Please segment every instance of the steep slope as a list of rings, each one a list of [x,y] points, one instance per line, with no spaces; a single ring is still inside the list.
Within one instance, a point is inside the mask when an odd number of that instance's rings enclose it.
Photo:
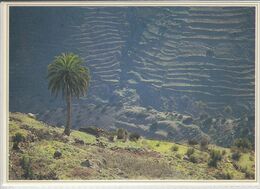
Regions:
[[[233,152],[226,148],[222,148],[215,146],[209,146],[209,150],[201,151],[198,145],[192,146],[185,144],[175,144],[170,142],[151,140],[142,138],[137,141],[125,141],[117,139],[114,141],[108,140],[107,135],[97,138],[92,135],[74,130],[69,137],[64,136],[61,128],[51,126],[37,120],[30,115],[19,113],[10,113],[9,136],[9,171],[9,179],[14,180],[26,180],[30,179],[37,180],[84,180],[99,179],[103,180],[118,179],[175,179],[203,180],[222,179],[253,179],[254,175],[254,152],[241,153],[240,161],[231,160],[231,156]],[[222,160],[219,161],[217,168],[208,166],[208,162],[210,159],[210,149],[220,150],[222,154]],[[188,149],[195,149],[189,157],[187,153]]]

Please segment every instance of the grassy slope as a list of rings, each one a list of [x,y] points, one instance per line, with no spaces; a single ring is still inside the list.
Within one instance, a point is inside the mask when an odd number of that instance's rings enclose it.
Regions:
[[[198,146],[195,146],[195,155],[200,163],[193,163],[182,159],[190,146],[182,144],[174,144],[170,142],[142,139],[136,142],[127,141],[127,142],[120,141],[110,142],[105,138],[101,137],[99,142],[94,136],[85,133],[73,130],[70,137],[63,136],[63,129],[50,126],[31,118],[24,114],[18,113],[10,113],[9,135],[10,159],[10,179],[25,179],[24,175],[25,171],[21,164],[21,160],[25,157],[30,160],[30,168],[33,175],[30,179],[122,179],[216,179],[218,175],[225,173],[231,174],[234,179],[245,179],[245,171],[252,173],[254,172],[254,153],[243,153],[239,161],[235,163],[239,168],[235,168],[232,162],[230,149],[226,149],[212,145],[208,148],[216,148],[220,150],[225,150],[226,154],[219,164],[218,168],[210,168],[207,164],[209,156],[209,151],[200,151]],[[12,138],[16,133],[20,133],[27,139],[19,144],[21,150],[12,150],[13,143]],[[53,154],[57,149],[61,149],[62,155],[61,159],[54,159]],[[92,167],[86,167],[81,164],[86,160],[90,160]],[[178,151],[171,151],[173,145],[179,146]],[[79,144],[74,141],[78,139],[83,140],[85,144]]]

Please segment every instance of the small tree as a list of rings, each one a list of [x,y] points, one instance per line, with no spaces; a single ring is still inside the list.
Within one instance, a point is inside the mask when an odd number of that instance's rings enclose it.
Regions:
[[[22,158],[20,163],[22,168],[23,168],[24,173],[23,176],[27,179],[33,179],[33,175],[34,177],[31,165],[31,160],[29,156],[25,156],[25,154]]]
[[[121,139],[126,140],[128,135],[128,133],[125,129],[121,128],[120,127],[117,131],[117,139]]]
[[[171,148],[172,151],[178,151],[179,147],[177,145],[173,145]]]
[[[90,79],[89,69],[82,65],[83,63],[82,59],[78,55],[71,53],[63,53],[56,57],[52,63],[48,65],[48,77],[49,83],[48,87],[52,94],[57,97],[60,92],[66,100],[67,106],[67,119],[66,126],[64,132],[68,136],[70,135],[71,121],[71,113],[72,108],[71,107],[72,97],[76,97],[85,96],[89,85]]]
[[[237,152],[232,153],[232,159],[236,161],[240,161],[239,160],[241,156],[241,153],[239,151],[235,151]]]
[[[217,167],[218,160],[219,161],[221,161],[222,157],[221,152],[218,150],[212,149],[210,152],[210,159],[208,165],[212,167]]]
[[[186,154],[189,158],[192,154],[194,154],[195,151],[194,148],[188,148],[187,152],[186,153]]]
[[[208,147],[209,142],[208,138],[204,137],[203,137],[200,142],[200,147],[202,150],[206,150]]]
[[[198,143],[196,140],[192,139],[190,140],[188,140],[188,144],[191,145],[197,145]]]
[[[141,136],[137,133],[131,133],[129,136],[129,140],[132,141],[138,141],[140,137]]]
[[[19,148],[19,143],[24,141],[25,139],[25,138],[22,134],[18,132],[18,134],[17,132],[13,138],[13,149],[18,150]]]
[[[242,149],[243,150],[250,150],[252,147],[252,145],[250,141],[246,138],[238,138],[240,139],[236,139],[234,143],[234,145],[238,148]]]

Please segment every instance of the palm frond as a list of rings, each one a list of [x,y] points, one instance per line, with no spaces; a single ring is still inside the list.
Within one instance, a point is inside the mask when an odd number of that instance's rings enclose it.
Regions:
[[[54,96],[58,96],[60,93],[63,97],[68,94],[69,94],[78,98],[85,95],[89,86],[90,78],[89,68],[83,66],[83,60],[77,55],[73,53],[63,53],[60,55],[55,57],[53,63],[52,62],[49,66],[48,64],[48,75],[47,77],[49,82],[48,84],[48,88]]]

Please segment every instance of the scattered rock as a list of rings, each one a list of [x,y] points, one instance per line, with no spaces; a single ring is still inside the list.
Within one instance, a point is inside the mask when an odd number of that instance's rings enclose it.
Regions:
[[[120,176],[124,175],[124,173],[121,169],[118,168],[116,169],[117,175],[122,175]]]
[[[85,143],[83,140],[75,138],[74,140],[76,144],[84,145]]]
[[[59,149],[55,151],[54,156],[55,159],[60,158],[62,155],[61,151]]]
[[[28,113],[27,115],[31,118],[36,119],[36,115],[32,113]]]
[[[183,160],[189,161],[189,157],[186,155],[184,155]]]
[[[68,136],[64,134],[61,136],[61,140],[66,143],[67,142],[69,142],[69,136]]]
[[[86,160],[82,162],[81,165],[81,166],[86,167],[92,167],[93,165],[93,164],[90,160]]]

